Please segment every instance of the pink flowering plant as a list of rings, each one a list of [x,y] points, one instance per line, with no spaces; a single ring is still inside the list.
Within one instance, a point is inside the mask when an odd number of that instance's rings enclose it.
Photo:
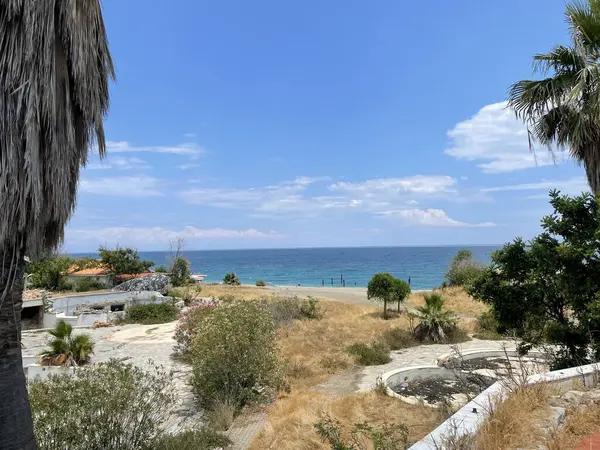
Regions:
[[[173,349],[178,356],[186,356],[196,335],[201,321],[205,319],[216,306],[215,301],[209,301],[196,299],[195,303],[180,314],[178,322],[175,330],[174,337],[176,344]]]

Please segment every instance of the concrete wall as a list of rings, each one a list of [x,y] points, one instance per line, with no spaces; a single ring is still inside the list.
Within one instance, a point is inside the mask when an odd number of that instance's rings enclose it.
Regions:
[[[26,377],[29,382],[34,380],[41,381],[47,380],[50,375],[70,374],[74,373],[75,368],[71,367],[53,366],[42,366],[38,364],[33,364],[25,367]]]
[[[159,303],[165,300],[167,297],[162,297],[160,293],[149,291],[142,291],[140,292],[117,292],[89,294],[85,294],[61,297],[54,298],[52,301],[52,309],[56,312],[61,312],[69,316],[74,315],[78,305],[87,304],[92,305],[96,304],[125,302],[136,298],[141,303],[147,303],[151,301]],[[153,301],[152,296],[156,297]]]
[[[451,417],[440,425],[423,439],[411,446],[409,450],[435,450],[441,448],[445,436],[455,433],[459,435],[475,434],[485,418],[491,402],[498,397],[503,398],[509,393],[507,388],[500,382],[496,382],[490,387],[460,409]],[[576,382],[583,382],[587,386],[593,386],[597,384],[600,367],[596,364],[588,365],[535,375],[528,377],[527,383],[550,382],[564,388],[572,388]]]
[[[82,275],[76,276],[71,274],[66,276],[66,281],[70,283],[75,284],[79,281],[84,278],[88,278],[97,281],[101,283],[106,287],[111,287],[112,283],[109,275],[104,275],[80,276]]]

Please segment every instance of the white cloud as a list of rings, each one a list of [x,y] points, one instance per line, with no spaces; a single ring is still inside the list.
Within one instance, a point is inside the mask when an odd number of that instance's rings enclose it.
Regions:
[[[385,178],[373,179],[360,182],[339,182],[331,185],[330,189],[334,191],[339,191],[361,195],[367,197],[382,195],[388,196],[393,195],[418,194],[424,194],[428,195],[453,191],[449,188],[456,184],[456,180],[448,176],[432,176],[416,175],[403,178]]]
[[[121,157],[119,156],[111,157],[109,153],[106,159],[98,163],[89,164],[87,168],[91,170],[114,169],[122,170],[139,169],[147,169],[151,166],[145,161],[139,158],[135,157]]]
[[[403,210],[395,210],[379,212],[375,214],[382,217],[400,218],[406,225],[413,226],[450,227],[489,227],[496,225],[490,222],[473,224],[472,223],[460,222],[449,217],[446,212],[440,209],[405,209]]]
[[[182,170],[186,170],[200,166],[200,164],[194,163],[187,163],[179,165],[176,167]]]
[[[106,242],[117,243],[124,245],[167,243],[175,239],[180,237],[190,241],[208,239],[235,239],[239,240],[266,239],[278,239],[284,236],[274,231],[264,232],[255,229],[237,230],[218,228],[204,229],[200,229],[193,226],[188,226],[180,230],[173,230],[160,227],[141,228],[135,227],[114,227],[95,229],[71,229],[67,231],[67,239],[70,241],[93,241],[101,244]]]
[[[80,181],[79,188],[81,192],[101,195],[127,197],[138,197],[159,196],[163,194],[159,191],[159,180],[155,178],[147,176],[132,176],[128,177],[85,178]]]
[[[195,133],[185,133],[183,136],[187,138],[196,138],[197,136],[197,134]]]
[[[543,180],[536,182],[513,185],[500,186],[482,189],[482,191],[487,192],[513,191],[542,190],[548,191],[554,189],[559,190],[563,193],[571,195],[578,195],[585,191],[589,191],[588,183],[584,177],[576,177],[566,180]],[[547,198],[547,194],[542,197]]]
[[[195,143],[185,143],[173,146],[135,146],[126,141],[109,141],[107,144],[107,151],[109,154],[113,153],[136,152],[144,152],[155,153],[172,154],[197,157],[206,153],[206,150],[202,147]]]
[[[444,153],[461,160],[478,162],[478,166],[483,172],[490,173],[507,172],[540,166],[551,165],[555,163],[552,155],[544,148],[538,149],[535,154],[530,151],[527,130],[525,125],[517,119],[512,111],[506,108],[506,102],[501,102],[483,107],[471,118],[458,123],[452,130],[448,131],[448,135],[451,140],[451,145]],[[562,162],[565,158],[559,154],[556,162]]]

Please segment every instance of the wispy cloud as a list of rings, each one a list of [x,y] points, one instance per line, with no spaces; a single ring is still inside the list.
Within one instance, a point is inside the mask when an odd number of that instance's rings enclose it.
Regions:
[[[109,141],[107,144],[107,152],[110,153],[141,152],[158,153],[180,155],[195,157],[205,154],[207,150],[195,143],[184,143],[173,146],[136,146],[126,141]]]
[[[576,195],[589,191],[588,183],[584,177],[575,177],[567,180],[543,180],[536,182],[527,183],[512,185],[506,185],[493,187],[482,189],[483,192],[519,191],[542,190],[548,191],[554,189],[558,190],[565,194]],[[535,196],[540,197],[547,198],[546,193],[542,196]]]
[[[399,218],[405,225],[412,226],[445,227],[492,227],[496,225],[490,222],[480,223],[470,223],[458,221],[449,217],[446,212],[440,209],[405,209],[401,210],[382,211],[375,214],[378,216],[392,218]]]
[[[158,196],[162,195],[159,189],[159,179],[147,176],[129,176],[127,177],[84,178],[80,181],[79,188],[81,192],[100,195],[124,197],[145,197]]]
[[[119,170],[142,169],[147,169],[151,167],[147,162],[139,158],[135,157],[123,157],[117,156],[113,157],[109,154],[106,159],[98,163],[94,163],[87,165],[87,168],[91,170],[116,169]]]
[[[189,162],[191,163],[187,163],[176,166],[177,168],[182,170],[186,170],[200,166],[201,165],[197,163],[193,163]]]
[[[494,173],[509,172],[539,166],[547,166],[555,163],[552,155],[545,149],[541,148],[535,153],[530,152],[526,126],[516,118],[513,112],[506,108],[507,102],[501,102],[483,107],[471,118],[458,123],[448,134],[452,144],[444,153],[461,160],[478,162],[477,166],[485,173]],[[556,162],[563,162],[564,156],[558,155]]]
[[[107,242],[119,243],[123,245],[145,245],[158,243],[165,244],[177,238],[184,238],[190,241],[196,240],[215,239],[260,240],[280,239],[284,236],[274,231],[264,232],[252,228],[241,230],[218,228],[200,229],[190,225],[180,230],[176,230],[159,227],[142,228],[138,227],[113,227],[94,229],[71,229],[67,231],[68,237],[71,242],[85,241],[100,244]]]

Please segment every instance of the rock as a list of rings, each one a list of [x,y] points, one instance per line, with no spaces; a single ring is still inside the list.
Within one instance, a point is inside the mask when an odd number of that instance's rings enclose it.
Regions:
[[[166,294],[171,286],[170,278],[168,276],[161,274],[151,274],[143,277],[132,279],[114,287],[112,290],[117,291],[131,292],[138,291],[156,291],[162,294]]]
[[[550,419],[551,423],[555,426],[559,426],[563,424],[565,419],[565,408],[561,407],[551,407]]]
[[[183,309],[185,305],[185,303],[182,299],[181,301],[177,301],[174,305],[176,305],[174,306],[180,309]]]
[[[565,393],[562,397],[563,402],[570,405],[575,406],[589,404],[592,402],[588,393],[574,390],[572,390]]]

